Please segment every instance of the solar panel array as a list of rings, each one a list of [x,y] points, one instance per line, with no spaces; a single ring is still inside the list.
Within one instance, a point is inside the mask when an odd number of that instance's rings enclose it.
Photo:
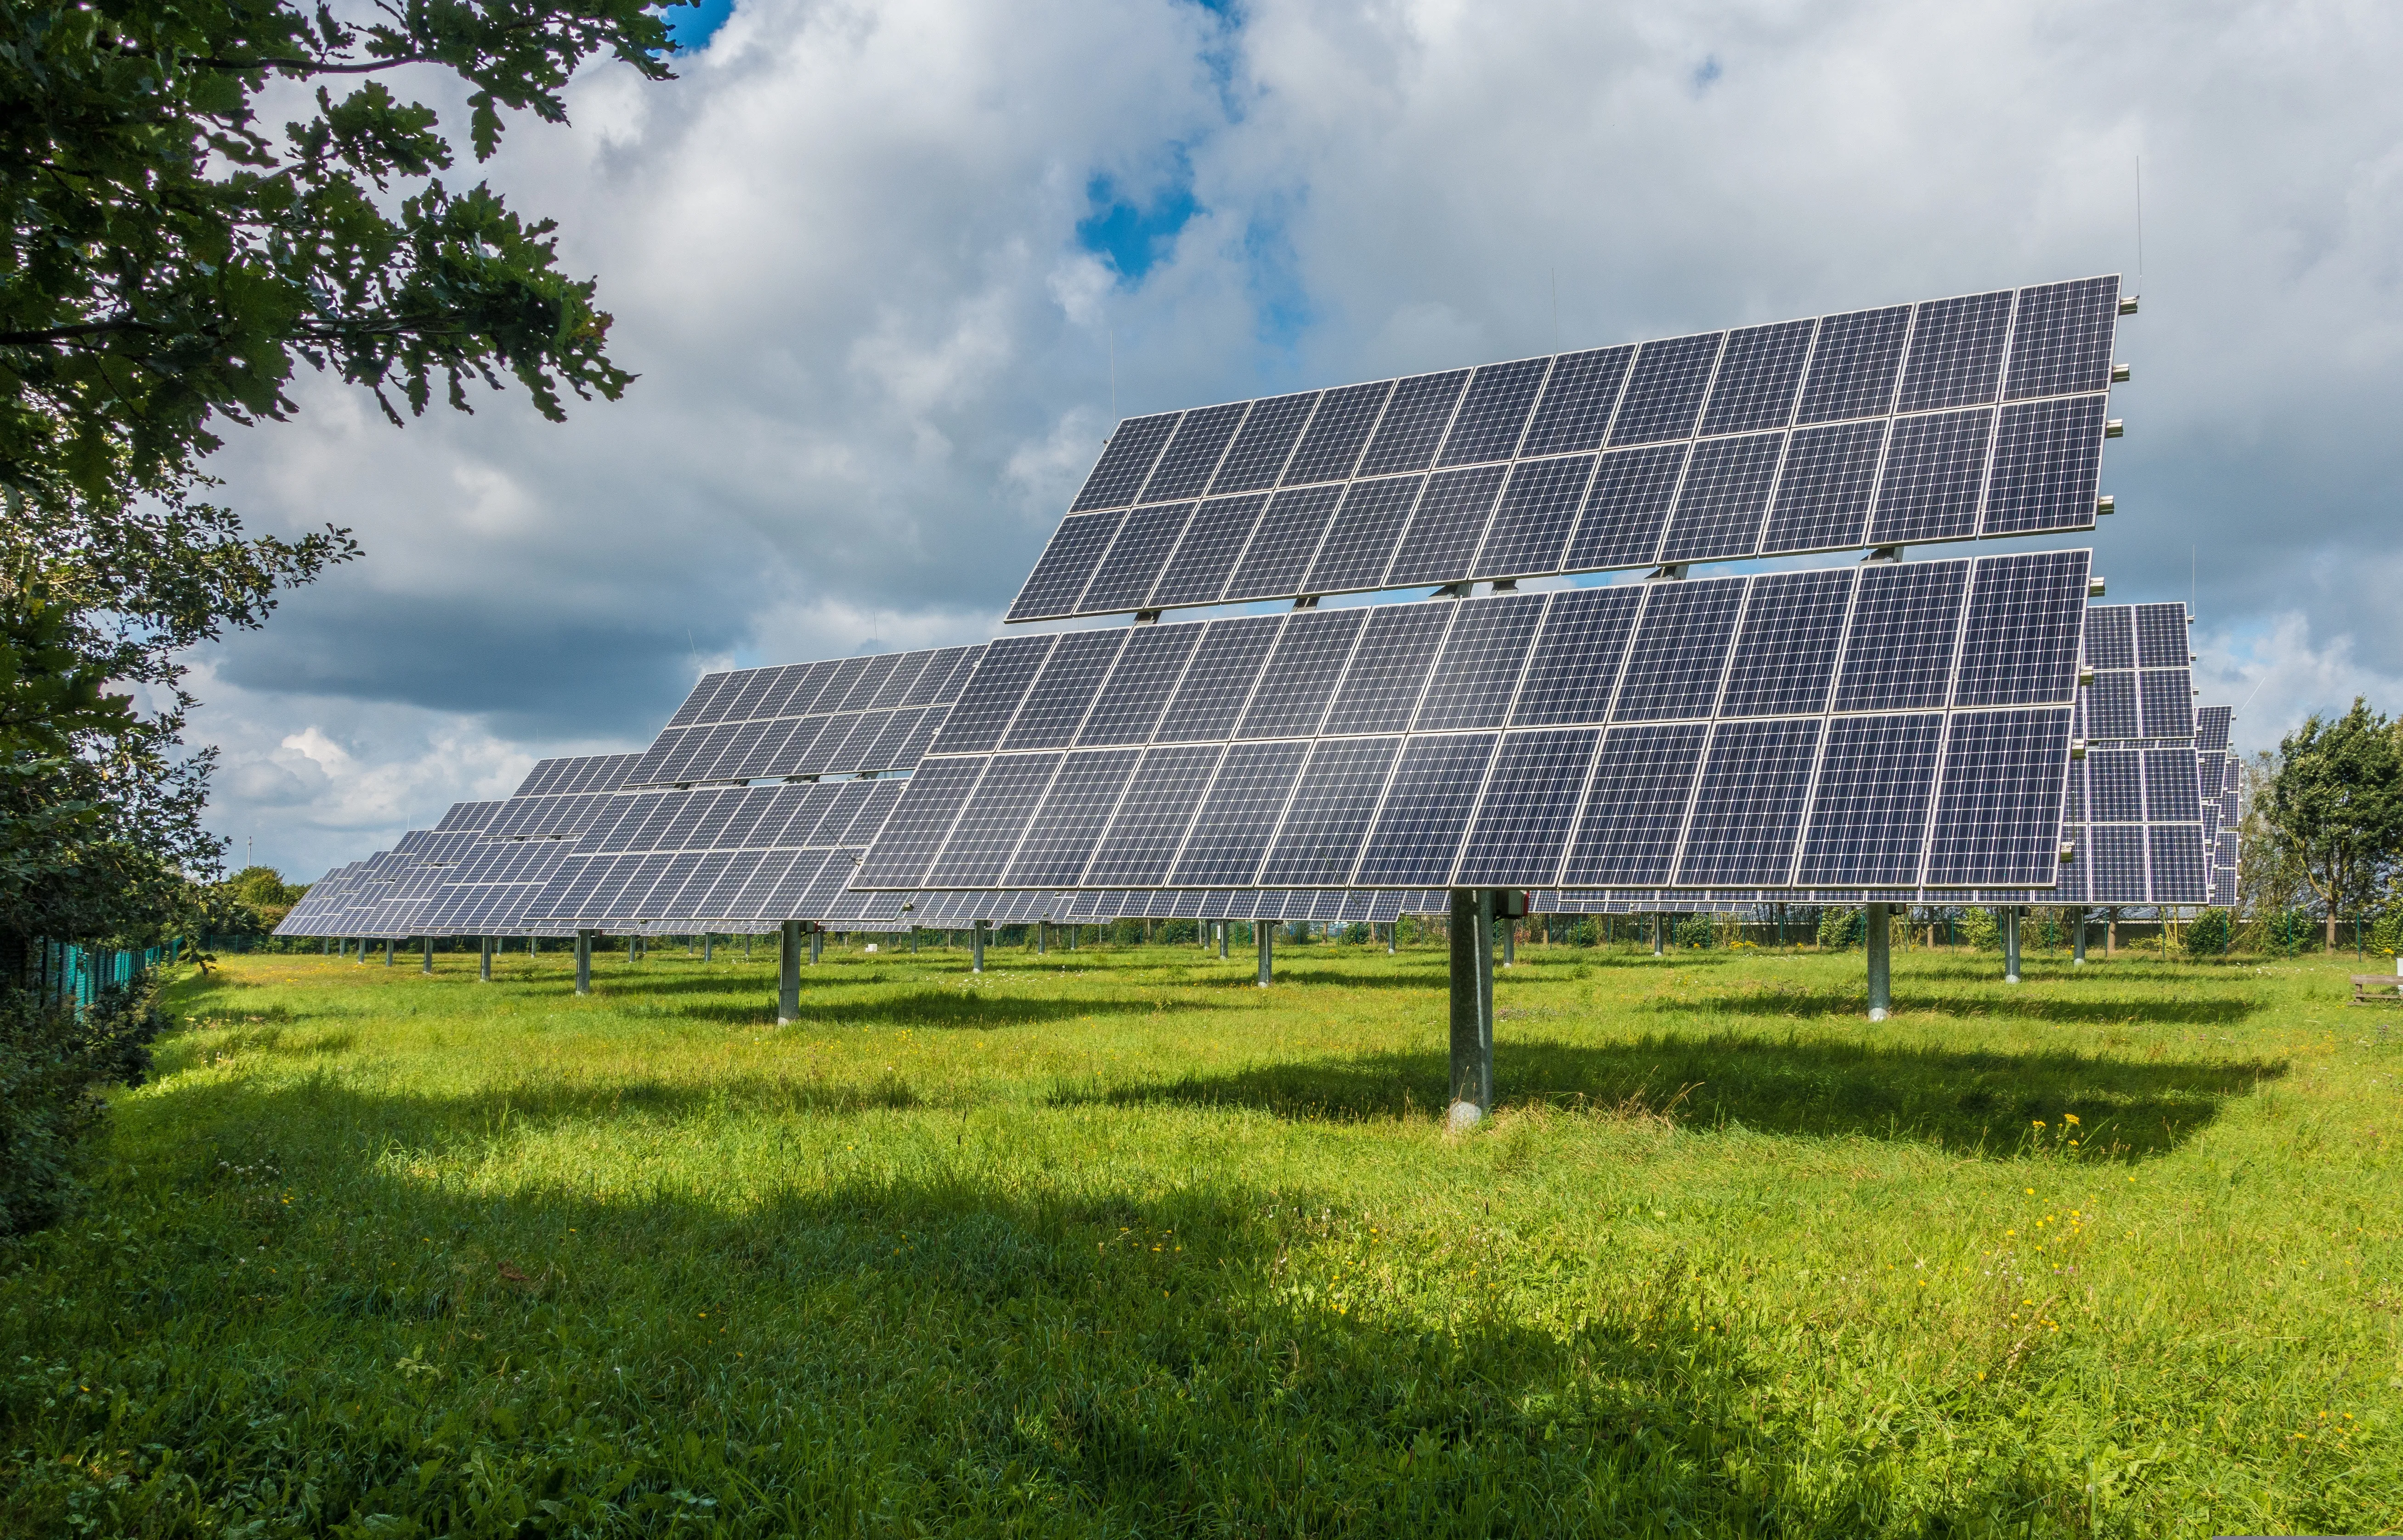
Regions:
[[[2201,708],[2197,713],[2199,783],[2205,839],[2212,864],[2210,904],[2229,909],[2237,903],[2241,817],[2241,765],[2229,746],[2233,708],[2222,705]]]
[[[905,769],[917,763],[981,652],[978,645],[875,655],[710,674],[700,682],[622,783],[633,786],[747,782],[759,779],[872,773]]]
[[[2080,550],[1597,588],[1004,639],[993,644],[858,877],[866,889],[1585,887],[2038,886],[2053,881],[2090,552]]]
[[[2209,901],[2211,853],[2203,830],[2187,610],[2183,604],[2092,606],[2087,621],[2084,659],[2093,677],[2082,697],[2085,756],[2073,770],[2063,834],[2078,856],[2063,872],[2058,901],[2103,906],[2198,906]]]
[[[1128,420],[1118,426],[1007,615],[1016,621],[1803,552],[2089,529],[2094,525],[2119,292],[2117,275],[1490,365]]]

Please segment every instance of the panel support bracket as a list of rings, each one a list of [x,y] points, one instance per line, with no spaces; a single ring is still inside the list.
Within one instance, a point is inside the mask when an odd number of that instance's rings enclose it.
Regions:
[[[1875,547],[1863,559],[1863,564],[1888,564],[1900,562],[1903,559],[1903,546],[1899,543]]]

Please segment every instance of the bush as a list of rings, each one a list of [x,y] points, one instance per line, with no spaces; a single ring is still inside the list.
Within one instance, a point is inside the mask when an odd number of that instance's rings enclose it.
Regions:
[[[169,1022],[156,1008],[156,976],[139,974],[130,984],[106,989],[81,1013],[21,989],[0,988],[0,1235],[22,1234],[56,1222],[72,1193],[75,1146],[96,1126],[106,1107],[99,1092],[110,1084],[138,1085],[151,1067],[150,1045]]]
[[[2231,919],[2225,909],[2207,908],[2199,911],[2185,926],[2181,942],[2184,950],[2190,957],[2215,957],[2227,950],[2231,934]]]
[[[2001,948],[2001,928],[1994,910],[1984,908],[1970,908],[1963,910],[1956,921],[1955,935],[1958,942],[1974,950],[1985,951],[1999,951]]]
[[[1841,950],[1864,944],[1866,930],[1866,911],[1861,909],[1831,909],[1823,910],[1818,926],[1817,940],[1820,947],[1828,950]]]

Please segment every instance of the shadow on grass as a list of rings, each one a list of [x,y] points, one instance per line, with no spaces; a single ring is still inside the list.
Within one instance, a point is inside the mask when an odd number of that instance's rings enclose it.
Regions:
[[[1729,1034],[1702,1036],[1671,1034],[1604,1047],[1505,1036],[1495,1047],[1496,1101],[1664,1117],[1687,1127],[1727,1127],[1801,1136],[1851,1135],[1922,1142],[1999,1158],[2025,1151],[2037,1118],[2058,1134],[2073,1114],[2083,1148],[2097,1158],[2136,1159],[2171,1151],[2213,1121],[2226,1102],[2287,1072],[2284,1061],[2125,1061],[2070,1053],[2015,1054],[1772,1040]],[[1440,1111],[1447,1096],[1448,1062],[1442,1053],[1368,1053],[1345,1059],[1271,1065],[1095,1093],[1063,1091],[1058,1102],[1244,1107],[1296,1119],[1350,1120],[1429,1116]]]
[[[2246,1020],[2267,1008],[2260,1001],[2238,995],[2209,998],[2079,999],[2006,991],[1999,978],[1969,979],[1995,984],[1996,993],[1988,997],[1913,998],[1910,985],[1930,978],[1925,973],[1896,978],[1896,1005],[1897,1011],[1963,1018],[2023,1020],[2087,1024],[2168,1023],[2186,1025],[2229,1025]],[[1861,989],[1801,988],[1769,982],[1755,989],[1651,1001],[1640,1007],[1659,1012],[1722,1014],[1745,1017],[1862,1018],[1866,996]]]
[[[1178,1014],[1219,1009],[1213,1002],[1170,998],[1115,998],[1086,996],[1071,999],[1031,998],[979,989],[921,989],[856,1000],[830,1000],[815,997],[805,979],[799,1001],[800,1014],[793,1027],[781,1030],[896,1025],[933,1030],[985,1030],[1121,1015]],[[660,1013],[693,1020],[738,1023],[773,1020],[775,1001],[772,990],[757,1000],[699,1000],[661,1006]],[[626,1003],[638,1005],[647,991],[627,990]]]
[[[176,1220],[135,1251],[113,1235],[90,1255],[96,1310],[45,1312],[42,1348],[97,1375],[138,1320],[145,1382],[192,1393],[0,1403],[11,1448],[77,1449],[104,1437],[177,1451],[176,1479],[125,1485],[108,1511],[128,1531],[202,1510],[221,1528],[270,1514],[299,1532],[460,1531],[462,1514],[549,1514],[580,1532],[727,1528],[727,1532],[1532,1533],[1637,1511],[1666,1532],[1773,1533],[1797,1511],[1875,1515],[1906,1484],[1915,1524],[2071,1505],[2077,1491],[2018,1462],[1991,1461],[1932,1490],[1900,1441],[1829,1467],[1814,1440],[1820,1392],[1791,1398],[1742,1338],[1708,1326],[1735,1274],[1636,1241],[1596,1260],[1577,1324],[1535,1331],[1485,1304],[1484,1283],[1440,1272],[1407,1299],[1338,1283],[1313,1249],[1360,1246],[1362,1228],[1316,1191],[1266,1188],[1237,1174],[1134,1192],[1088,1173],[998,1172],[993,1149],[916,1159],[905,1174],[863,1175],[818,1161],[716,1201],[660,1191],[612,1198],[533,1178],[484,1099],[375,1095],[324,1078],[271,1090],[216,1082],[129,1129],[126,1155],[177,1190]],[[27,1459],[0,1507],[16,1533],[58,1533],[82,1491],[76,1461]],[[498,1186],[409,1175],[375,1152],[477,1145]]]

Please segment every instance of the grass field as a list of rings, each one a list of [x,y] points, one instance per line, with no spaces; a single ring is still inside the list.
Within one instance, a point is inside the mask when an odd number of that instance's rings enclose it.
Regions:
[[[995,953],[980,979],[959,954],[835,951],[803,978],[804,1022],[773,1026],[771,964],[660,949],[638,965],[604,953],[591,999],[571,997],[564,952],[507,956],[489,987],[455,954],[436,975],[306,956],[237,959],[171,993],[185,1017],[150,1085],[121,1096],[80,1217],[0,1258],[0,1351],[7,1362],[0,1534],[405,1535],[677,1533],[2142,1535],[2403,1531],[2403,1185],[2396,1161],[2403,1015],[2344,1006],[2353,959],[2191,966],[2130,957],[2077,970],[2045,955],[2010,989],[1992,955],[1896,952],[1895,1020],[1861,1020],[1861,956],[1526,948],[1497,987],[1499,1116],[1465,1138],[1443,1133],[1443,950],[1315,947],[1284,951],[1272,990],[1190,948]]]

